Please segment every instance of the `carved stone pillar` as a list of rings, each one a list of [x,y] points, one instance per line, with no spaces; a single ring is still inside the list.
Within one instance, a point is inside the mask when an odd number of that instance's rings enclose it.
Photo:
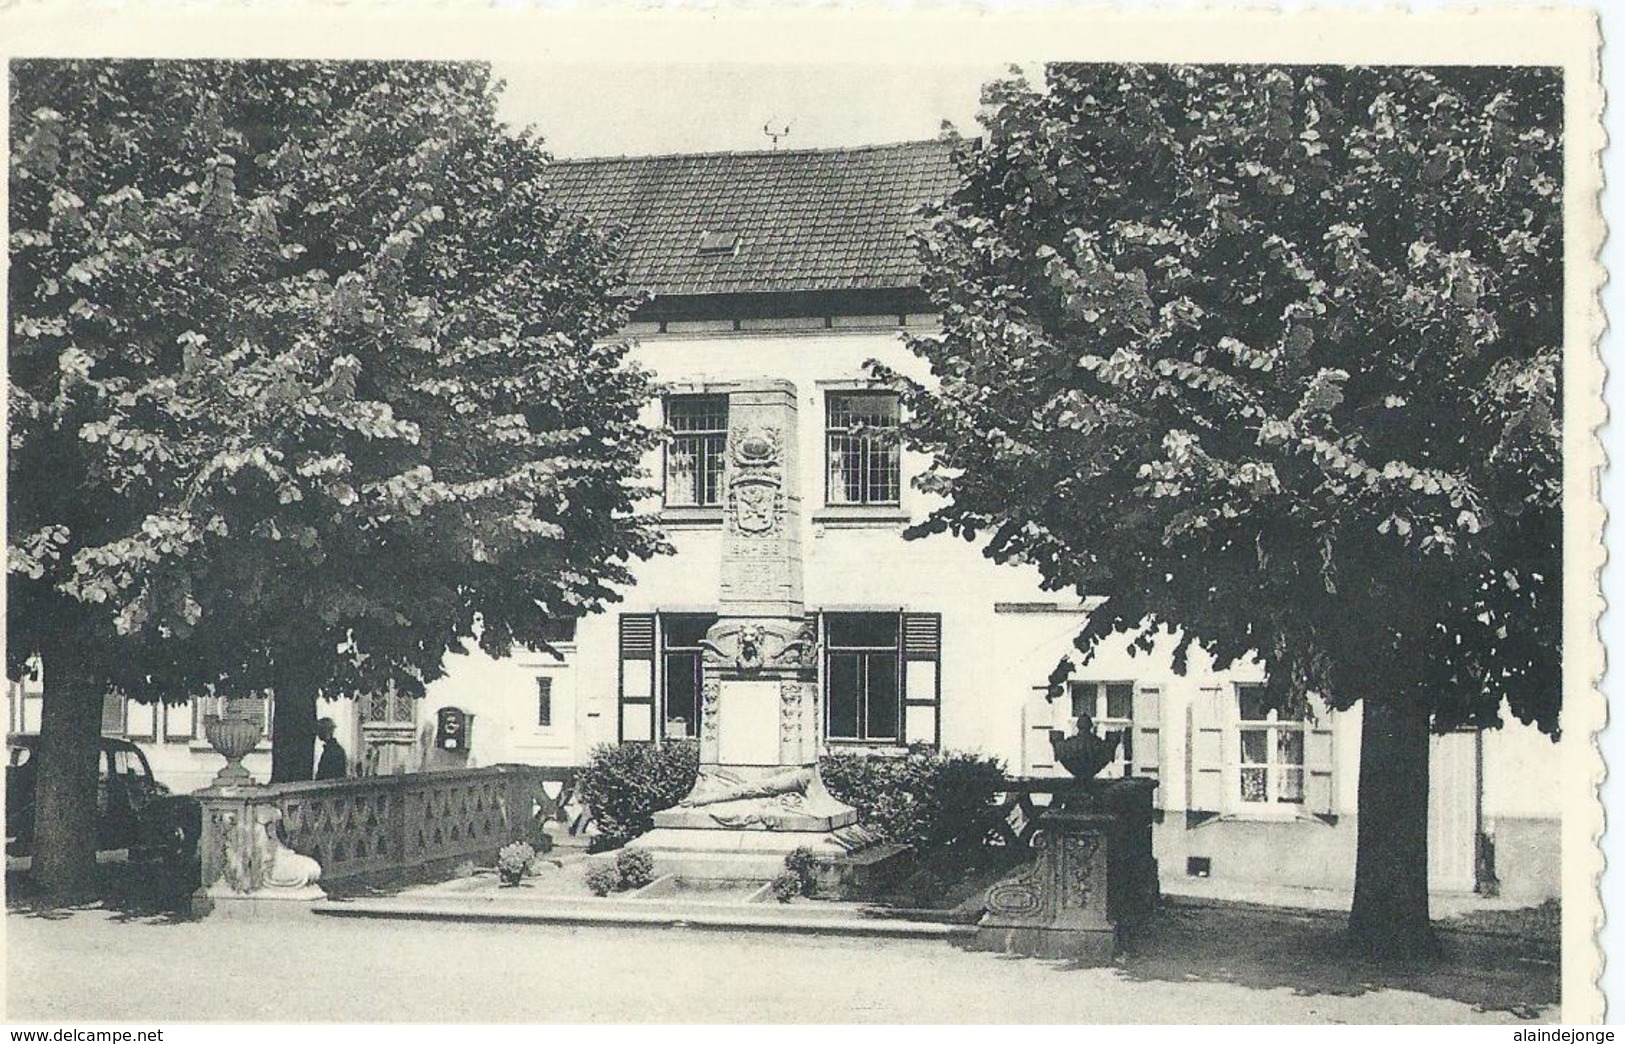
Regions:
[[[978,925],[977,947],[1040,957],[1073,959],[1100,964],[1109,963],[1115,951],[1115,929],[1108,915],[1108,850],[1111,818],[1097,813],[1045,812],[1033,841],[1037,859],[988,889],[985,912]]]
[[[266,799],[267,789],[219,787],[198,792],[202,815],[202,835],[200,839],[201,887],[193,896],[194,913],[256,918],[295,907],[278,907],[278,903],[306,904],[326,897],[317,883],[322,871],[316,860],[292,851],[282,842],[278,829],[282,814],[278,805]]]
[[[829,796],[817,774],[819,730],[817,635],[804,619],[795,387],[787,381],[767,380],[729,385],[729,430],[725,456],[726,491],[717,619],[704,640],[699,780],[680,805],[654,815],[656,829],[633,844],[655,852],[657,867],[691,876],[771,877],[788,851],[801,846],[841,855],[864,841],[853,809]]]
[[[1152,915],[1158,896],[1157,864],[1152,851],[1152,797],[1156,781],[1136,779],[1080,781],[1074,789],[1058,796],[1061,803],[1042,814],[1034,841],[1035,859],[988,889],[975,943],[980,948],[1037,956],[1069,958],[1100,964],[1111,961],[1118,936],[1145,922]]]

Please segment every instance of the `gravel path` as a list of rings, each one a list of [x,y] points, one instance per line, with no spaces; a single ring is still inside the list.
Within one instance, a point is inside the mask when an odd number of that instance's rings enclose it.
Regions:
[[[680,929],[598,928],[319,919],[303,914],[274,921],[177,922],[90,910],[46,914],[14,912],[7,917],[7,1014],[12,1021],[96,1020],[170,1022],[788,1022],[1199,1023],[1220,1022],[1517,1022],[1511,1010],[1484,1010],[1472,995],[1520,983],[1518,966],[1495,971],[1471,989],[1439,989],[1422,977],[1416,989],[1347,977],[1254,976],[1201,958],[1182,963],[1185,946],[1173,939],[1126,958],[1119,967],[1078,969],[1060,963],[965,951],[942,941],[846,939],[761,933],[711,933]],[[1228,949],[1253,920],[1245,918],[1200,934],[1216,949]],[[1529,988],[1537,1001],[1546,991],[1536,967]],[[1280,929],[1266,920],[1257,926],[1264,935]],[[1544,1003],[1519,1014],[1537,1016]]]

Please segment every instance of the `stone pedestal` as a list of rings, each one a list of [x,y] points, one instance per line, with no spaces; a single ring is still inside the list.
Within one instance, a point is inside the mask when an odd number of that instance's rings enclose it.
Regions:
[[[1158,893],[1156,863],[1151,853],[1151,796],[1157,783],[1149,779],[1082,782],[1039,818],[1039,831],[1034,837],[1035,859],[989,889],[975,940],[977,948],[1103,964],[1111,961],[1120,935],[1151,916]]]
[[[327,897],[318,884],[322,871],[317,861],[288,849],[277,832],[282,810],[263,800],[264,787],[252,786],[216,786],[197,793],[202,813],[202,834],[200,838],[201,887],[192,896],[193,913],[257,919],[307,910],[309,903]]]
[[[730,385],[723,543],[719,583],[719,619],[704,639],[699,777],[693,790],[677,807],[655,814],[655,830],[631,843],[654,854],[657,870],[691,877],[757,879],[778,873],[785,855],[801,846],[823,855],[843,855],[870,840],[856,824],[856,812],[827,793],[817,772],[820,731],[817,632],[806,623],[803,606],[794,386],[781,380]]]

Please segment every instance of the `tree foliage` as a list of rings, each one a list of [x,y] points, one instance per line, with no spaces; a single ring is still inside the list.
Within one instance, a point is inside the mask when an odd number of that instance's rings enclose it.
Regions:
[[[991,558],[1035,563],[1050,586],[1109,596],[1078,638],[1086,653],[1112,632],[1136,634],[1147,647],[1158,624],[1179,629],[1181,662],[1196,640],[1225,664],[1256,650],[1266,659],[1277,702],[1317,691],[1339,708],[1364,698],[1425,700],[1434,727],[1497,723],[1502,707],[1554,734],[1559,724],[1561,641],[1560,447],[1562,82],[1556,69],[1052,66],[1041,90],[1015,76],[987,88],[986,139],[956,151],[963,182],[932,215],[921,247],[943,330],[911,339],[934,380],[909,386],[906,436],[933,459],[921,486],[946,498],[917,531],[983,535]]]
[[[393,685],[415,695],[471,633],[491,655],[543,644],[546,621],[595,608],[661,540],[632,510],[651,433],[636,420],[651,387],[615,336],[629,306],[612,281],[613,244],[549,200],[546,155],[530,133],[510,134],[495,115],[498,85],[484,66],[442,63],[31,61],[13,64],[10,247],[9,669],[35,654],[80,658],[89,672],[138,699],[258,692],[296,680],[331,697]]]

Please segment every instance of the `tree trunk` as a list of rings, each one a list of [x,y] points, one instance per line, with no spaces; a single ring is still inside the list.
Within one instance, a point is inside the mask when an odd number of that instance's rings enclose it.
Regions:
[[[1358,791],[1358,826],[1355,888],[1349,926],[1352,939],[1363,952],[1378,959],[1412,959],[1432,956],[1438,951],[1430,920],[1428,886],[1429,731],[1426,705],[1420,698],[1396,697],[1365,700]]]
[[[45,684],[39,745],[31,877],[42,890],[60,899],[80,899],[93,895],[98,889],[97,853],[101,715],[104,691],[69,651],[54,650],[42,657]]]
[[[277,686],[274,694],[271,779],[273,783],[313,780],[315,771],[316,711],[317,694],[313,688],[294,682]]]

